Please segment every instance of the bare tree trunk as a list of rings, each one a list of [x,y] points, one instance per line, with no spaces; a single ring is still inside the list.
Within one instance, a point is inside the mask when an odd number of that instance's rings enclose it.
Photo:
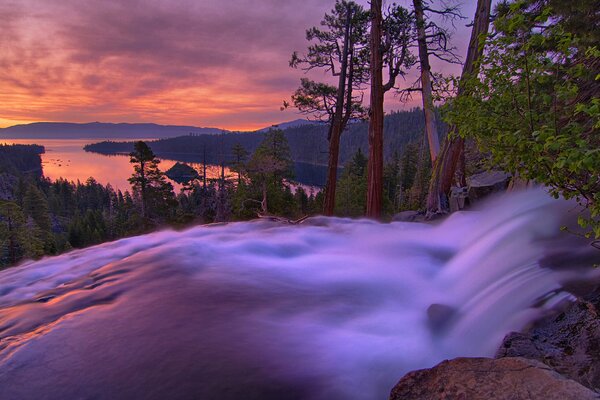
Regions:
[[[382,0],[371,0],[371,35],[370,39],[371,59],[371,82],[370,105],[369,132],[368,186],[366,212],[366,216],[372,218],[380,218],[382,206],[383,186],[383,122],[384,114],[383,105],[384,97],[382,73],[383,63],[381,48]]]
[[[141,217],[145,219],[147,207],[147,191],[146,187],[145,168],[145,164],[142,160],[140,163],[140,173],[141,181],[140,179],[141,211]]]
[[[421,78],[422,96],[425,119],[425,132],[428,140],[431,160],[433,163],[437,157],[440,148],[435,115],[432,94],[431,71],[429,60],[423,5],[422,0],[413,0],[416,21],[419,58],[420,62]]]
[[[15,234],[14,229],[12,222],[12,218],[8,216],[7,221],[8,225],[9,243],[8,249],[9,257],[11,264],[16,264],[17,260],[17,244],[15,240]]]
[[[261,203],[261,210],[263,215],[267,215],[268,213],[267,200],[267,185],[266,180],[264,180],[262,186],[262,193],[263,197]]]
[[[459,179],[461,185],[465,185],[465,166],[464,139],[457,134],[456,126],[451,126],[449,132],[439,156],[433,167],[427,202],[427,213],[429,217],[439,214],[447,213],[449,209],[448,195],[455,177],[459,163],[461,171]],[[477,62],[483,51],[483,46],[480,46],[480,40],[488,31],[491,7],[491,0],[478,0],[473,27],[467,54],[462,73],[461,81],[476,73]],[[464,84],[459,83],[458,96],[465,95]]]
[[[337,175],[339,152],[341,132],[340,126],[336,124],[332,129],[329,145],[329,156],[327,182],[325,187],[324,210],[324,215],[329,216],[333,215],[335,206],[336,190]]]
[[[348,61],[351,27],[352,18],[350,3],[346,10],[345,33],[342,51],[342,58],[338,85],[335,114],[331,122],[330,137],[328,168],[328,175],[325,189],[325,193],[323,214],[327,216],[333,215],[335,206],[335,196],[337,180],[337,174],[339,154],[339,147],[340,137],[344,127],[343,120],[344,102],[346,90],[346,85],[348,65]]]

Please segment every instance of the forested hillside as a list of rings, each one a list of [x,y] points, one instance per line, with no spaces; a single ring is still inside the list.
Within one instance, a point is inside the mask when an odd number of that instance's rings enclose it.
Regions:
[[[14,175],[18,176],[26,174],[36,177],[40,177],[42,174],[42,168],[40,155],[44,153],[45,150],[43,146],[35,145],[0,145],[0,173]]]
[[[219,135],[185,136],[148,142],[153,151],[160,156],[190,162],[202,162],[205,155],[207,163],[233,162],[233,147],[238,143],[251,153],[255,150],[263,139],[264,133],[260,132],[227,133]],[[408,143],[421,141],[424,124],[423,112],[420,108],[407,111],[393,112],[387,115],[384,121],[385,158],[389,161],[395,152],[402,153]],[[328,146],[326,125],[303,125],[285,129],[284,132],[290,147],[292,159],[297,162],[321,165],[327,165],[327,152]],[[363,153],[368,153],[367,122],[359,122],[348,125],[347,130],[341,138],[340,159],[340,166],[350,161],[360,147]],[[107,141],[86,146],[85,150],[104,154],[129,153],[133,148],[133,142],[117,142]],[[440,128],[441,136],[445,135],[446,130],[444,125],[440,121]]]

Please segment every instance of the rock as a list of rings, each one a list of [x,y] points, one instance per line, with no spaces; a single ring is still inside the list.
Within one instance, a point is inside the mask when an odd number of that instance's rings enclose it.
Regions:
[[[503,358],[499,359],[479,358],[459,358],[448,361],[447,360],[430,369],[419,370],[411,372],[404,376],[392,390],[389,400],[518,400],[523,399],[534,400],[577,400],[600,399],[600,395],[576,382],[561,375],[547,366],[537,361],[523,358]]]
[[[457,309],[451,306],[443,304],[431,304],[427,310],[428,324],[430,328],[433,332],[437,332],[442,330],[447,327],[447,326],[457,314]]]
[[[479,200],[491,194],[499,192],[503,192],[507,189],[511,176],[511,175],[501,171],[486,171],[471,176],[468,180],[468,193],[469,201],[472,202]]]
[[[454,185],[451,189],[449,203],[450,213],[462,210],[468,204],[467,200],[468,194],[468,187],[455,187]]]
[[[392,220],[395,222],[421,222],[425,221],[425,217],[424,214],[423,214],[418,211],[411,210],[407,211],[403,211],[399,213],[395,214]]]
[[[600,391],[600,293],[597,291],[586,299],[579,300],[572,304],[559,314],[539,321],[527,333],[511,333],[504,340],[497,353],[496,357],[524,357],[540,361],[567,377],[572,379],[593,390]]]

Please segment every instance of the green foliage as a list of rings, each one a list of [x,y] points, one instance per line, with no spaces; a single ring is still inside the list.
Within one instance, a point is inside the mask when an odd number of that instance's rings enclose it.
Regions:
[[[168,182],[165,175],[158,167],[160,161],[154,154],[148,145],[142,141],[137,141],[134,146],[134,150],[130,155],[130,161],[134,166],[134,172],[131,178],[128,179],[132,186],[134,195],[139,199],[142,217],[149,223],[156,223],[170,218],[176,202],[172,184]]]
[[[368,159],[359,148],[350,162],[345,165],[344,170],[338,182],[338,192],[336,198],[336,215],[347,217],[357,217],[364,216],[366,208],[367,184],[367,165]]]
[[[80,248],[91,245],[100,243],[106,239],[107,235],[107,229],[105,220],[102,214],[99,210],[87,210],[84,215],[76,214],[68,226],[68,241],[73,247]]]
[[[48,203],[43,193],[34,185],[30,185],[23,200],[23,205],[25,214],[32,219],[39,229],[46,231],[51,231],[51,219],[50,219]]]
[[[334,76],[341,76],[347,79],[340,84],[342,97],[338,98],[338,87],[325,83],[316,82],[302,77],[300,86],[292,96],[292,101],[295,107],[302,113],[309,114],[318,120],[331,122],[337,112],[340,117],[344,108],[344,119],[364,118],[366,111],[362,105],[361,96],[350,95],[347,99],[345,94],[348,90],[359,89],[361,85],[368,81],[369,74],[368,65],[369,56],[368,49],[368,29],[369,13],[360,5],[353,1],[337,0],[331,12],[326,13],[319,27],[312,27],[306,31],[306,38],[309,44],[306,54],[301,56],[294,52],[289,63],[291,67],[305,70],[320,69]]]
[[[293,196],[288,185],[284,184],[284,180],[290,180],[293,176],[293,164],[287,139],[281,130],[271,129],[265,136],[262,142],[253,154],[246,167],[250,183],[250,191],[258,194],[253,197],[256,203],[260,202],[256,198],[260,198],[262,212],[273,212],[285,215],[289,215],[293,213]]]
[[[0,240],[1,246],[0,251],[0,265],[4,266],[10,264],[14,264],[23,258],[39,258],[44,252],[44,243],[39,239],[37,234],[39,229],[28,229],[26,222],[25,216],[21,208],[14,202],[4,201],[0,203]]]
[[[242,177],[245,173],[245,163],[249,154],[245,147],[238,143],[233,146],[232,151],[233,159],[234,161],[230,168],[233,172],[237,173],[238,185],[242,183]]]
[[[511,172],[546,185],[555,197],[573,198],[589,210],[589,215],[580,217],[580,225],[587,229],[586,235],[600,237],[600,182],[598,174],[600,170],[600,101],[598,97],[600,90],[600,60],[598,48],[598,31],[590,28],[595,25],[596,2],[581,0],[570,2],[550,0],[520,0],[501,3],[498,7],[493,33],[487,40],[479,77],[473,77],[467,83],[467,89],[473,96],[462,96],[453,101],[446,114],[448,121],[457,125],[461,135],[475,138],[482,149],[490,154],[490,163]]]

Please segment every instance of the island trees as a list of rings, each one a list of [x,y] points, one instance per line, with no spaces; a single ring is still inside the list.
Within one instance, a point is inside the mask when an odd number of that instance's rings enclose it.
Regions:
[[[306,37],[310,43],[306,55],[301,56],[294,51],[289,66],[309,71],[322,68],[338,81],[337,86],[327,83],[316,82],[306,78],[301,79],[301,85],[292,96],[292,102],[302,113],[309,114],[314,118],[329,123],[328,141],[329,147],[328,170],[323,210],[324,215],[333,215],[334,210],[340,141],[341,134],[350,120],[365,117],[365,111],[362,105],[362,93],[356,94],[368,79],[368,50],[367,35],[368,13],[359,5],[352,1],[337,0],[331,13],[326,14],[320,26],[307,29]]]
[[[521,0],[498,4],[492,37],[488,38],[481,62],[479,77],[472,77],[464,83],[469,96],[458,96],[452,103],[448,113],[449,122],[456,124],[459,134],[475,139],[480,147],[491,156],[491,163],[522,178],[533,180],[548,187],[554,196],[575,199],[589,210],[589,214],[580,216],[580,224],[587,229],[585,235],[600,238],[600,67],[600,35],[597,29],[589,29],[598,25],[597,2],[584,0],[565,2],[550,0]]]

